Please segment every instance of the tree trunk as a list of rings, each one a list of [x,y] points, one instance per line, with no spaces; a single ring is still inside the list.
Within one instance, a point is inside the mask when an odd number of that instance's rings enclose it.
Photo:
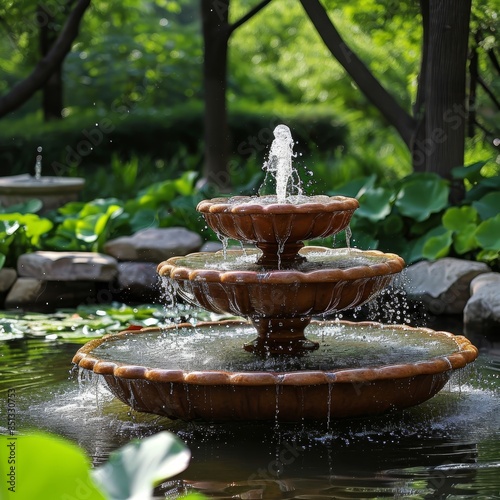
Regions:
[[[62,63],[54,71],[45,84],[42,89],[42,107],[45,121],[57,120],[62,118],[63,96]],[[38,6],[41,15],[40,18],[46,21],[40,25],[40,50],[42,58],[46,57],[53,45],[57,39],[58,34],[54,27],[54,17],[49,11],[42,6]]]
[[[76,5],[69,15],[66,22],[57,39],[50,49],[49,53],[38,62],[32,73],[18,83],[6,94],[0,97],[0,117],[4,116],[16,109],[23,104],[37,91],[42,88],[55,70],[60,67],[65,57],[71,49],[72,45],[78,34],[81,20],[86,10],[89,6],[91,0],[78,0]]]
[[[228,145],[229,141],[227,119],[226,98],[227,56],[230,27],[228,20],[229,6],[230,0],[218,0],[214,2],[201,0],[202,27],[204,43],[203,79],[204,87],[204,137],[205,145],[204,182],[223,192],[229,192],[231,188],[231,179],[228,171],[229,149]]]
[[[414,170],[434,172],[444,178],[451,179],[451,168],[464,164],[464,149],[467,118],[466,103],[466,70],[471,0],[428,0],[428,47],[424,52],[427,56],[425,63],[425,81],[420,82],[425,86],[425,142],[416,144],[413,157]],[[460,193],[456,192],[452,198],[460,197]]]

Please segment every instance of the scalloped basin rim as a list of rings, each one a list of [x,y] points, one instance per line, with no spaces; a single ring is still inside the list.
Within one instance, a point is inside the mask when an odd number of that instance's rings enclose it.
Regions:
[[[222,370],[212,371],[193,371],[158,369],[152,369],[147,367],[102,360],[93,356],[92,351],[104,342],[112,342],[129,335],[139,335],[146,332],[158,332],[161,328],[153,327],[138,330],[126,330],[117,334],[110,334],[98,339],[92,340],[79,349],[72,361],[80,367],[101,375],[111,375],[124,379],[141,379],[153,382],[167,382],[208,386],[223,385],[254,386],[273,386],[277,385],[306,386],[339,383],[366,383],[378,380],[398,379],[426,375],[438,374],[461,368],[476,359],[479,351],[465,337],[442,331],[436,331],[423,327],[415,328],[404,325],[386,325],[374,322],[363,322],[335,321],[335,325],[356,325],[382,329],[387,326],[403,331],[417,330],[426,332],[432,336],[452,338],[457,345],[457,351],[447,356],[440,356],[430,360],[413,363],[392,365],[379,368],[359,368],[347,370],[332,371],[274,372],[230,372]],[[200,323],[196,327],[215,325],[240,326],[248,323],[234,320]],[[189,322],[169,328],[185,327],[194,327]]]
[[[404,260],[396,254],[385,253],[375,250],[365,250],[351,249],[351,252],[371,256],[386,260],[369,265],[358,265],[347,269],[329,268],[306,272],[290,269],[257,271],[248,271],[209,269],[199,269],[176,265],[178,262],[195,255],[199,257],[206,255],[208,261],[215,254],[210,252],[203,252],[195,253],[184,256],[173,257],[159,264],[157,268],[159,275],[177,279],[192,280],[201,280],[211,282],[238,283],[279,284],[290,283],[314,283],[348,281],[364,278],[389,275],[399,273],[405,266]],[[328,252],[331,250],[323,247],[309,246],[303,248],[299,253],[307,257],[308,253]],[[243,255],[243,250],[228,250],[227,253],[231,255]],[[254,249],[245,253],[258,252]],[[216,255],[222,255],[220,250]]]
[[[330,212],[342,210],[356,210],[359,206],[357,199],[343,196],[331,196],[317,195],[319,196],[303,197],[309,201],[300,204],[286,203],[271,203],[267,204],[259,203],[259,197],[239,196],[235,196],[228,198],[215,198],[201,201],[197,206],[196,210],[202,213],[225,213],[230,212],[234,214],[280,214],[303,213]]]

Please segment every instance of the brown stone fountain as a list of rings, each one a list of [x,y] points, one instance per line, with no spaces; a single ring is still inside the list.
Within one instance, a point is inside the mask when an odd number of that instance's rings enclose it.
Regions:
[[[364,304],[389,285],[394,275],[402,270],[404,263],[398,255],[347,248],[333,249],[303,245],[304,241],[336,234],[347,228],[358,201],[344,197],[289,195],[286,186],[291,183],[291,135],[286,127],[279,125],[266,167],[275,177],[278,187],[274,196],[219,198],[201,202],[197,207],[212,229],[221,237],[254,244],[257,248],[193,254],[169,259],[157,268],[168,287],[187,302],[216,313],[229,313],[249,319],[251,323],[235,321],[175,325],[169,328],[128,331],[91,341],[80,349],[72,360],[82,368],[103,376],[112,392],[121,400],[137,410],[188,420],[266,420],[295,421],[374,414],[418,404],[437,394],[455,370],[476,359],[477,349],[464,337],[427,329],[367,322],[311,321],[312,317],[331,313]]]

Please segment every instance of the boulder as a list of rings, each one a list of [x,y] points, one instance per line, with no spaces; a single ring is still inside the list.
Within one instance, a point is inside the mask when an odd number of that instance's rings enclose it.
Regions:
[[[490,268],[483,263],[451,258],[444,258],[436,261],[423,261],[410,266],[406,271],[406,277],[403,281],[403,286],[410,300],[421,301],[426,308],[433,314],[462,314],[464,308],[470,297],[469,287],[472,280],[478,275],[489,272]]]
[[[10,268],[2,268],[0,271],[0,293],[3,293],[9,290],[17,279],[17,274],[15,269]]]
[[[117,273],[117,262],[113,257],[99,253],[87,252],[63,252],[39,251],[33,253],[23,254],[18,258],[17,268],[19,276],[32,278],[45,281],[100,281],[105,282],[110,281],[116,277]]]
[[[118,265],[118,288],[120,291],[120,297],[129,300],[133,300],[142,302],[147,301],[157,301],[160,297],[159,276],[157,272],[157,264],[149,262],[120,262]]]
[[[470,285],[470,290],[471,296],[466,305],[464,311],[464,322],[466,330],[484,334],[494,332],[500,334],[500,273],[492,273],[483,274],[473,279]]]
[[[219,251],[223,249],[223,246],[221,242],[211,241],[206,241],[200,249],[200,252],[215,252]]]
[[[131,236],[123,237],[108,241],[103,248],[105,252],[119,260],[124,261],[138,261],[159,263],[171,257],[185,255],[192,252],[198,251],[202,244],[202,239],[200,235],[192,231],[179,227],[173,227],[171,228],[151,228],[140,231]]]

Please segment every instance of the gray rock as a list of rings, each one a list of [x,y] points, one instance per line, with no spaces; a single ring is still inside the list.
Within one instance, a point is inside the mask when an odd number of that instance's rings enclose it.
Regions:
[[[461,314],[470,296],[469,286],[472,280],[478,275],[489,272],[490,268],[483,263],[451,258],[444,258],[436,261],[423,261],[409,267],[406,271],[406,279],[403,285],[409,299],[421,301],[432,314]]]
[[[485,273],[475,278],[471,283],[470,288],[471,296],[466,305],[464,311],[464,323],[467,331],[473,331],[477,333],[489,333],[493,331],[500,332],[500,273]]]
[[[223,247],[221,242],[212,241],[208,241],[203,244],[203,245],[200,250],[200,252],[218,252],[216,251],[222,250]]]
[[[24,310],[37,311],[43,311],[52,310],[65,307],[75,307],[82,303],[89,302],[93,302],[95,297],[95,286],[93,282],[73,282],[47,281],[22,277],[17,279],[7,295],[5,302],[5,308],[8,309],[20,308]]]
[[[9,290],[16,280],[17,276],[15,269],[9,268],[2,268],[0,271],[0,293],[3,293]]]
[[[146,300],[151,300],[159,296],[159,276],[157,273],[157,264],[149,262],[120,262],[118,265],[118,287],[123,295],[129,299]]]
[[[105,252],[122,261],[138,261],[159,263],[164,260],[177,255],[181,256],[198,250],[202,244],[202,240],[201,236],[194,232],[181,227],[174,227],[170,228],[153,228],[142,230],[129,237],[121,237],[107,242],[104,247]]]
[[[17,268],[19,276],[33,278],[45,281],[101,281],[105,282],[114,279],[117,274],[117,263],[114,258],[104,254],[89,252],[62,252],[40,251],[21,255],[18,259]]]

